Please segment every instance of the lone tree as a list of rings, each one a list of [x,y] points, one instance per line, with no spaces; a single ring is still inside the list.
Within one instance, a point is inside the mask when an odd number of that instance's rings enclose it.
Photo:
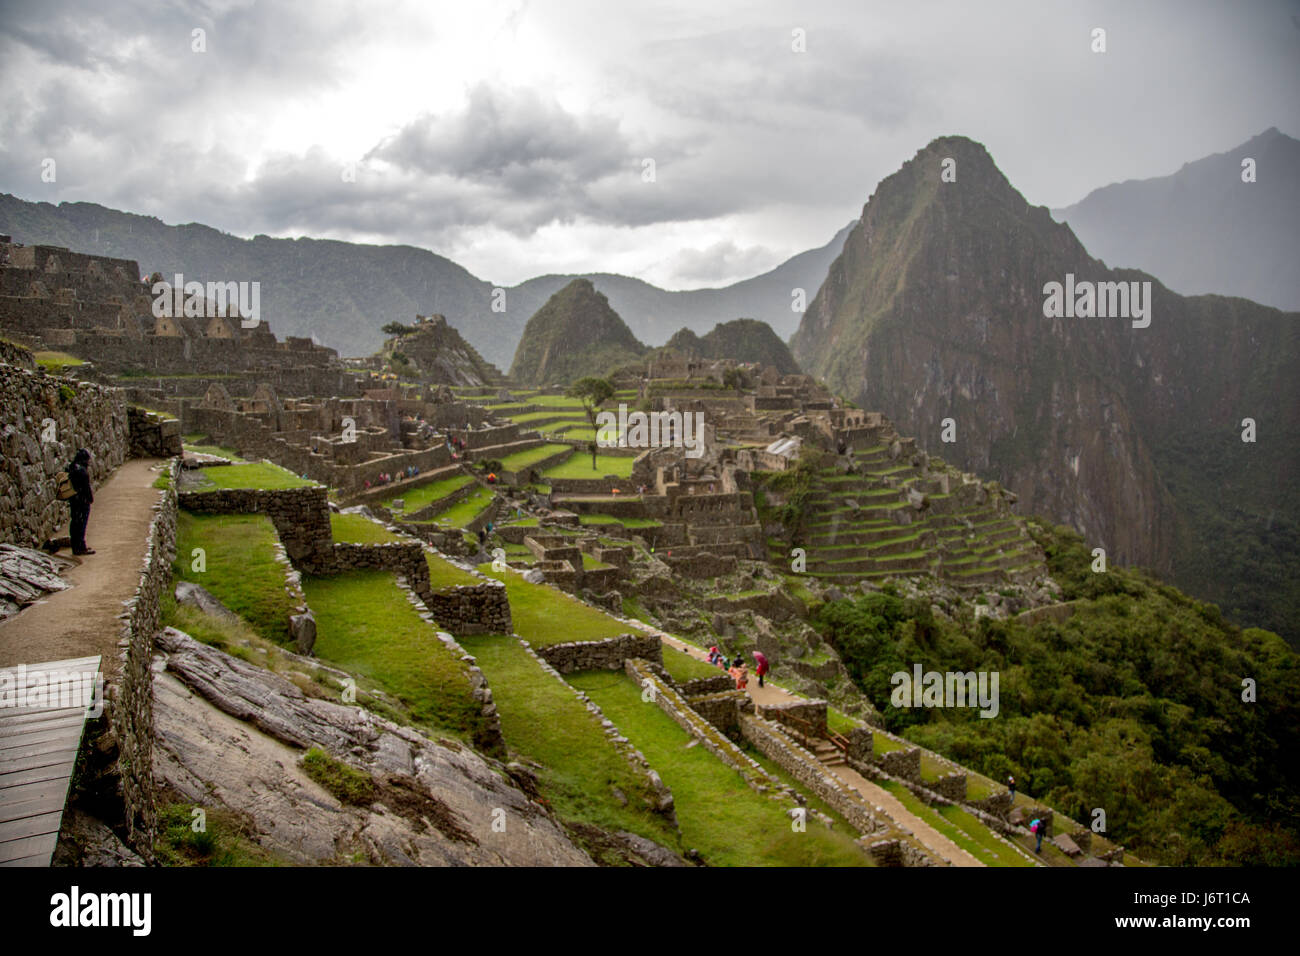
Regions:
[[[597,431],[596,417],[599,406],[614,396],[615,390],[611,382],[605,379],[593,377],[585,377],[572,384],[566,392],[566,396],[579,398],[582,402],[593,431]],[[592,456],[593,471],[597,470],[597,442],[593,439],[589,446]]]

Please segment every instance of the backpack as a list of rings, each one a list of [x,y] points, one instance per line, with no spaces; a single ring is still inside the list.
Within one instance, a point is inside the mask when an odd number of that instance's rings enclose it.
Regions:
[[[76,491],[72,484],[68,470],[65,468],[56,474],[56,492],[59,500],[68,500],[76,496]]]

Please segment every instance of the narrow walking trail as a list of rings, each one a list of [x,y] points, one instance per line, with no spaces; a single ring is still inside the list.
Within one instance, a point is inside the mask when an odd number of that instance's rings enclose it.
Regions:
[[[955,866],[968,867],[981,867],[986,865],[912,812],[893,794],[865,778],[848,766],[833,766],[826,769],[859,794],[870,807],[879,809],[898,825],[908,829],[923,846],[937,857]],[[751,668],[751,678],[747,689],[750,696],[758,705],[773,705],[807,700],[769,683],[760,689]],[[647,630],[657,634],[663,642],[707,663],[707,654],[704,650],[657,629],[645,626]]]
[[[106,676],[116,671],[123,603],[132,597],[138,584],[153,507],[161,492],[153,487],[161,462],[153,459],[128,459],[96,492],[85,539],[96,554],[73,559],[81,563],[61,574],[72,588],[51,594],[0,625],[0,667],[100,655]],[[65,549],[58,556],[69,557],[71,552]]]

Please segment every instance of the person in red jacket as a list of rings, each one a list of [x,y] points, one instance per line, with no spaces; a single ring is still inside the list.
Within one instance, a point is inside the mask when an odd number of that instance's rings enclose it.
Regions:
[[[760,688],[764,686],[764,676],[770,671],[770,665],[765,655],[761,652],[755,651],[752,655],[756,663],[756,667],[755,672],[758,677],[758,685]]]

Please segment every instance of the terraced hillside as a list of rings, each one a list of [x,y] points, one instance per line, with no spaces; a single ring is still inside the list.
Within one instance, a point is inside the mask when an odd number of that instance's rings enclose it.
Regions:
[[[846,473],[843,467],[812,469],[796,543],[806,550],[806,573],[836,581],[870,580],[910,574],[930,574],[956,584],[980,585],[1021,582],[1043,574],[1045,558],[1020,521],[995,491],[950,469],[936,478],[931,459],[928,468],[890,454],[889,445],[877,444],[853,454],[854,472]],[[768,541],[773,560],[788,561],[783,543]]]

